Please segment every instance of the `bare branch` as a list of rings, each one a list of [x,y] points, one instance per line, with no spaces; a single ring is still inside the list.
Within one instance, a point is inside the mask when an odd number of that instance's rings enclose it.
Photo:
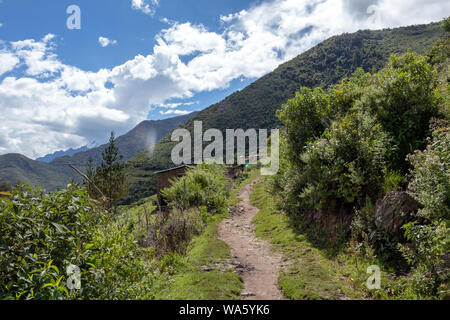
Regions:
[[[71,165],[68,166],[73,169],[75,171],[82,177],[90,184],[94,187],[96,191],[100,194],[102,198],[106,198],[102,191],[98,188],[95,184],[87,175],[83,173],[78,169],[75,167]]]

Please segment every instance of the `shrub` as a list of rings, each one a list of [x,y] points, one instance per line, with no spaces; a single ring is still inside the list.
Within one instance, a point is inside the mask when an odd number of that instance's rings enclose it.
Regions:
[[[145,246],[150,246],[155,248],[155,253],[158,257],[173,253],[184,254],[188,244],[194,235],[199,235],[203,227],[206,219],[205,214],[206,214],[205,210],[191,209],[191,210],[182,212],[177,210],[167,213],[157,214],[149,227],[147,237],[141,244]]]
[[[392,191],[398,191],[402,190],[406,187],[407,181],[407,180],[406,176],[402,174],[399,170],[389,170],[386,175],[384,180],[383,187],[384,193],[387,194]]]
[[[319,138],[325,129],[330,127],[332,121],[339,119],[344,116],[352,108],[355,101],[361,97],[365,85],[370,82],[371,75],[364,73],[362,69],[358,69],[350,79],[344,78],[340,83],[329,88],[328,93],[320,88],[310,89],[303,86],[293,99],[291,99],[277,111],[278,118],[284,123],[286,130],[286,154],[294,164],[301,165],[302,161],[299,157],[307,143]]]
[[[166,198],[170,206],[177,209],[184,210],[189,208],[205,206],[209,213],[213,214],[226,206],[229,190],[229,181],[225,176],[224,167],[219,165],[203,164],[191,170],[188,170],[184,176],[176,179],[172,183],[171,187],[167,188],[162,191],[162,195]],[[186,186],[186,195],[183,194]]]
[[[349,114],[341,121],[334,122],[331,128],[326,130],[321,138],[309,144],[301,157],[304,164],[302,171],[302,179],[306,184],[300,196],[304,205],[309,208],[321,209],[323,204],[332,200],[336,200],[340,202],[353,204],[359,207],[364,205],[367,197],[375,200],[380,193],[385,172],[385,162],[387,136],[381,129],[380,125],[369,114],[360,114],[355,112]]]
[[[108,299],[133,297],[132,291],[149,272],[144,272],[145,267],[137,258],[139,248],[126,230],[122,230],[110,221],[110,216],[91,199],[86,191],[75,185],[69,185],[67,189],[47,194],[41,190],[23,186],[15,187],[9,199],[0,199],[0,299],[65,299],[69,298],[98,299]],[[68,275],[65,271],[69,265],[79,266],[81,273],[81,290],[69,290],[67,283]]]
[[[413,246],[401,246],[402,250],[409,263],[415,267],[415,271],[412,281],[418,292],[425,296],[449,296],[449,289],[450,271],[449,267],[450,239],[450,221],[449,217],[450,207],[450,128],[448,122],[443,121],[440,126],[434,126],[433,137],[424,151],[417,151],[408,157],[413,167],[412,172],[412,179],[409,185],[412,196],[423,205],[423,209],[419,210],[417,216],[428,223],[421,224],[417,221],[404,225],[405,234]]]
[[[438,84],[436,70],[427,62],[427,58],[418,56],[412,53],[408,53],[401,57],[392,56],[389,65],[375,76],[373,84],[367,88],[359,104],[363,109],[374,113],[381,124],[384,131],[390,134],[392,145],[396,148],[392,148],[389,155],[390,169],[396,170],[400,168],[403,174],[407,172],[408,164],[405,159],[407,155],[418,149],[423,149],[426,145],[426,139],[430,135],[429,126],[430,119],[437,116],[439,102],[436,89]]]

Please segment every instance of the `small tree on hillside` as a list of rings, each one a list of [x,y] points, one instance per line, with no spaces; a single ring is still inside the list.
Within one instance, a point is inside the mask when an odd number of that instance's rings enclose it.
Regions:
[[[124,164],[122,162],[123,156],[119,154],[119,150],[115,143],[115,136],[113,131],[111,134],[109,142],[102,154],[102,163],[98,168],[94,169],[93,160],[89,159],[86,175],[94,182],[107,198],[107,208],[112,209],[119,199],[126,195],[127,191],[125,184]],[[95,190],[90,186],[87,187],[91,195],[95,194]]]

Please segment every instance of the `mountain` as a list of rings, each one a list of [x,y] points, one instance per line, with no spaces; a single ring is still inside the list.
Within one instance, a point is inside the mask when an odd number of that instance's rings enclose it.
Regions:
[[[123,161],[126,161],[136,155],[154,145],[163,137],[178,126],[184,123],[196,115],[199,112],[194,112],[187,115],[179,116],[161,120],[147,120],[140,123],[133,129],[124,135],[117,138],[116,140],[116,144],[120,152],[123,156]],[[63,166],[70,164],[83,168],[91,156],[96,165],[100,164],[102,157],[102,153],[105,148],[106,144],[104,144],[84,152],[81,152],[71,156],[66,156],[57,158],[51,162],[52,165]]]
[[[20,182],[43,187],[49,191],[64,187],[73,179],[80,182],[80,177],[67,165],[71,164],[83,170],[90,156],[94,159],[94,163],[99,164],[101,161],[102,152],[106,145],[102,145],[82,152],[79,152],[73,155],[58,157],[49,163],[33,160],[19,154],[12,154],[0,155],[0,181],[8,181],[12,183]],[[197,111],[190,114],[162,120],[147,120],[140,123],[133,129],[124,135],[117,138],[116,141],[120,152],[124,157],[123,162],[152,146],[164,136],[176,127],[184,123],[197,114]]]
[[[70,156],[75,154],[81,152],[89,150],[90,149],[86,146],[85,146],[75,149],[70,148],[70,149],[63,151],[64,150],[54,152],[54,153],[46,155],[42,157],[36,159],[34,160],[39,161],[49,163],[55,159],[55,158],[65,156]]]
[[[48,163],[38,161],[30,159],[20,154],[7,154],[5,155],[0,155],[0,181],[8,181],[14,184],[17,182],[22,183],[27,183],[31,185],[42,186],[49,190],[53,190],[58,187],[62,187],[74,177],[74,176],[70,168],[60,167],[54,166]]]
[[[408,51],[423,52],[436,41],[444,36],[444,32],[438,23],[373,31],[367,30],[333,37],[323,42],[293,59],[281,65],[277,69],[261,78],[242,90],[234,93],[220,102],[202,111],[186,123],[179,127],[188,129],[192,134],[194,121],[202,121],[204,131],[210,128],[216,128],[222,130],[229,128],[242,128],[269,129],[278,127],[280,123],[276,116],[276,111],[284,102],[293,97],[301,86],[325,88],[331,84],[335,84],[343,78],[349,76],[358,68],[362,68],[366,71],[378,71],[388,63],[390,55],[402,53]],[[169,133],[151,149],[141,153],[126,162],[127,180],[129,187],[129,196],[123,203],[130,203],[142,198],[154,194],[156,190],[156,178],[153,172],[174,166],[170,158],[171,150],[176,143],[171,142]]]

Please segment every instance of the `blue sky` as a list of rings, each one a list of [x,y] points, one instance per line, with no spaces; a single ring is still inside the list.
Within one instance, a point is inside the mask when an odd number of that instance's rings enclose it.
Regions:
[[[124,63],[139,54],[146,55],[151,54],[156,43],[155,37],[161,30],[169,27],[168,23],[161,21],[167,17],[181,23],[190,21],[207,26],[212,32],[221,32],[223,25],[220,20],[220,16],[238,12],[258,2],[249,0],[211,1],[200,0],[188,1],[184,0],[160,1],[151,15],[130,8],[130,0],[24,0],[0,0],[0,22],[4,25],[0,30],[0,39],[4,41],[16,41],[20,39],[40,39],[50,32],[58,37],[56,52],[64,64],[72,65],[84,70],[95,72],[102,68],[113,68]],[[187,105],[177,110],[188,111],[194,111],[202,109],[222,99],[237,90],[243,88],[254,80],[241,78],[231,82],[229,87],[211,92],[200,92],[194,101],[189,100]],[[66,21],[69,16],[66,12],[66,8],[73,4],[80,6],[82,26],[80,30],[69,30],[66,26]],[[148,119],[156,120],[175,116],[173,114],[161,114],[166,109],[157,107],[149,111]],[[102,49],[99,44],[99,35],[114,39],[118,43]],[[173,103],[182,103],[184,99],[174,99]]]
[[[161,119],[205,108],[244,87],[288,60],[333,35],[365,29],[375,29],[438,21],[450,14],[450,1],[438,0],[217,0],[23,0],[0,0],[0,154],[16,152],[35,158],[54,151],[83,146],[93,141],[104,142],[111,129],[122,135],[144,119]],[[69,30],[65,24],[69,16],[65,10],[71,5],[77,5],[81,11],[81,30]]]

